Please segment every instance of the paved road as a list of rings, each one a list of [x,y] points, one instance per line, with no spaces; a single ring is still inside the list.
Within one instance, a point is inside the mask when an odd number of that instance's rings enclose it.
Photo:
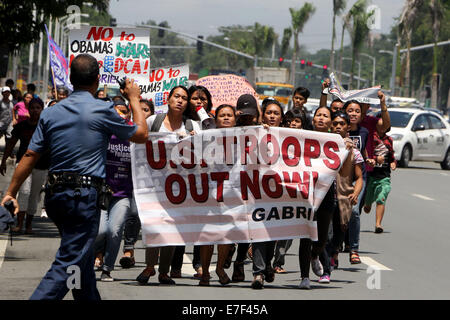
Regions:
[[[137,258],[137,267],[130,269],[122,269],[118,264],[112,275],[116,281],[109,283],[98,282],[99,290],[103,299],[195,300],[218,299],[226,300],[247,299],[279,300],[332,299],[450,299],[450,281],[446,271],[450,263],[448,235],[450,198],[448,189],[450,185],[450,172],[440,170],[439,164],[412,162],[409,169],[399,169],[394,173],[392,181],[393,188],[389,198],[384,222],[385,232],[381,234],[374,234],[374,208],[369,215],[362,213],[361,224],[361,255],[364,263],[357,265],[351,265],[348,260],[348,254],[340,253],[340,268],[332,273],[332,282],[327,285],[316,283],[317,278],[311,273],[312,291],[303,291],[296,288],[299,283],[298,240],[295,240],[288,254],[286,264],[287,274],[277,275],[273,284],[266,284],[265,290],[259,291],[250,289],[251,279],[251,263],[246,265],[246,281],[222,288],[212,269],[211,287],[198,287],[198,281],[192,278],[193,270],[190,261],[192,254],[192,247],[188,246],[183,268],[183,279],[177,279],[177,287],[158,286],[156,277],[151,278],[147,286],[138,286],[135,279],[144,266],[144,250],[141,246],[136,250]],[[34,225],[35,234],[28,236],[22,235],[14,237],[14,242],[11,247],[5,235],[0,235],[0,299],[28,299],[49,267],[59,244],[58,234],[53,224],[44,218],[36,218]],[[0,190],[4,191],[10,178],[0,177]],[[73,299],[69,293],[65,299]],[[213,255],[213,266],[217,256]],[[231,278],[232,269],[227,271]],[[374,272],[376,266],[380,271]]]

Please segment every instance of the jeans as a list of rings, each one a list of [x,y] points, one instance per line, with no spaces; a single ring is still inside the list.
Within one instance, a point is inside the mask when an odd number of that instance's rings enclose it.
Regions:
[[[123,250],[133,250],[138,239],[141,228],[141,224],[137,209],[134,196],[131,201],[132,203],[132,207],[136,208],[136,210],[130,210],[127,216],[125,221],[124,234],[124,243]]]
[[[287,240],[279,240],[276,242],[275,251],[275,256],[273,264],[273,267],[282,267],[285,263],[285,256],[288,250],[292,244],[293,239],[289,239]]]
[[[363,187],[361,192],[358,197],[358,201],[356,205],[353,206],[351,216],[348,227],[349,243],[351,250],[359,251],[360,231],[360,215],[362,207],[364,203],[364,199],[366,187],[367,177],[368,176],[364,175],[363,183]]]
[[[253,268],[253,275],[265,274],[267,269],[271,269],[271,261],[274,255],[275,245],[276,241],[267,241],[263,242],[258,242],[252,243]]]
[[[102,252],[104,256],[104,263],[102,267],[103,270],[108,272],[114,270],[114,266],[119,250],[123,232],[125,220],[130,211],[136,211],[136,207],[131,198],[113,198],[110,204],[108,211],[102,211],[101,214],[100,225],[98,235],[95,244],[95,252]]]
[[[93,246],[98,232],[100,217],[100,211],[97,204],[97,190],[93,188],[80,188],[76,191],[68,188],[62,188],[52,193],[46,193],[45,204],[48,216],[56,225],[61,237],[60,246],[56,254],[54,262],[30,298],[32,300],[62,300],[71,288],[74,300],[100,300],[100,296],[96,286],[96,281],[94,269],[94,253]],[[72,271],[74,266],[78,266]]]

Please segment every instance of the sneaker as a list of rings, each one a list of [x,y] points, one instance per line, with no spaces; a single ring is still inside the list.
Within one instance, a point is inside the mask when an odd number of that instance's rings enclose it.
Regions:
[[[328,275],[324,275],[320,277],[318,281],[320,283],[330,283],[330,276]]]
[[[323,267],[318,257],[314,259],[311,259],[311,267],[315,275],[319,277],[323,275]]]
[[[262,275],[260,274],[254,276],[254,279],[251,285],[253,289],[262,289],[264,284],[264,280]]]
[[[112,282],[115,280],[111,277],[110,272],[104,271],[103,271],[101,275],[101,281],[106,282]]]
[[[305,289],[309,290],[310,288],[310,282],[309,278],[303,278],[299,286],[300,289]]]

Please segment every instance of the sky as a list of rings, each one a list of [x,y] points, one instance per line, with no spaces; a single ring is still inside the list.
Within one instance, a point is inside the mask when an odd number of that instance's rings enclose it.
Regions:
[[[289,7],[298,9],[307,1],[291,0],[151,0],[110,0],[110,14],[117,19],[118,26],[139,24],[151,19],[159,23],[166,20],[173,30],[191,34],[195,36],[200,35],[207,36],[220,34],[217,29],[221,26],[242,25],[252,25],[256,22],[267,25],[272,26],[277,34],[282,38],[284,28],[289,27],[291,22]],[[316,8],[315,13],[306,24],[303,31],[299,38],[300,44],[305,46],[308,51],[312,53],[323,48],[330,49],[331,45],[333,0],[310,0]],[[380,28],[372,31],[379,33],[389,33],[395,18],[399,16],[404,5],[405,1],[399,0],[373,0],[368,2],[379,7],[381,19]],[[336,25],[337,35],[340,40],[341,28],[341,18],[338,16]],[[347,0],[346,12],[357,0]],[[347,33],[345,44],[350,41]],[[339,39],[334,46],[339,45]]]

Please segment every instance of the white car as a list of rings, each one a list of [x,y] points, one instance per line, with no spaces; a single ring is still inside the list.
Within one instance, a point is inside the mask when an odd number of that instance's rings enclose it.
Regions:
[[[409,160],[418,161],[432,161],[441,163],[441,169],[450,170],[450,124],[440,115],[436,112],[415,108],[388,108],[391,121],[391,129],[387,134],[393,138],[395,157],[401,167],[408,167]]]

